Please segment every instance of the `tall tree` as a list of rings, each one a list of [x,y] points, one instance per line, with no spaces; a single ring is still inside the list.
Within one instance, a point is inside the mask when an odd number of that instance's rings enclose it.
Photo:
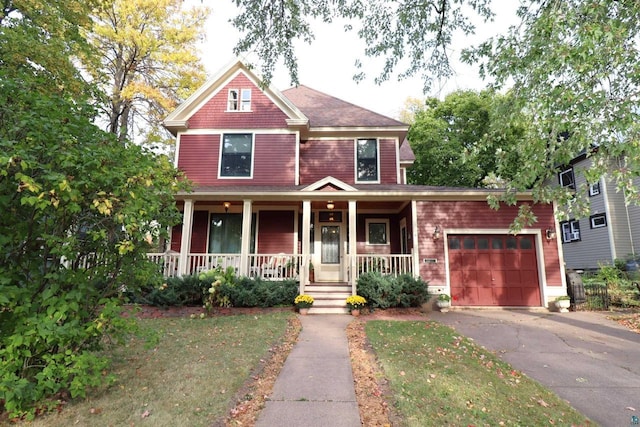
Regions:
[[[116,0],[102,2],[93,11],[94,26],[87,34],[88,39],[101,55],[98,61],[87,61],[87,68],[93,78],[107,95],[107,99],[100,104],[101,111],[108,121],[107,130],[117,135],[120,141],[131,138],[149,143],[167,142],[168,135],[161,125],[161,120],[180,102],[205,81],[204,69],[197,55],[197,44],[203,36],[203,25],[210,11],[202,6],[185,9],[183,0]]]
[[[595,167],[588,172],[587,182],[595,182],[606,174],[614,180],[629,202],[638,201],[638,190],[633,181],[640,175],[639,111],[637,107],[640,91],[640,1],[636,0],[522,0],[518,15],[520,19],[508,32],[466,52],[462,58],[471,63],[479,63],[484,76],[493,79],[496,87],[512,89],[514,112],[527,111],[533,121],[518,155],[525,161],[508,185],[502,199],[514,203],[517,191],[531,187],[536,201],[569,200],[575,214],[585,214],[585,199],[576,199],[565,189],[550,191],[545,184],[570,158],[584,152],[594,157]],[[242,13],[233,21],[245,33],[236,48],[239,53],[255,49],[262,59],[264,75],[268,79],[281,56],[289,69],[293,81],[298,80],[292,41],[299,39],[311,42],[313,38],[311,27],[313,19],[331,20],[336,17],[352,19],[346,29],[358,26],[358,34],[366,43],[365,55],[384,58],[384,66],[377,79],[382,82],[396,72],[399,78],[420,74],[428,88],[433,79],[446,77],[452,72],[447,53],[455,31],[473,32],[470,15],[491,19],[490,0],[373,0],[366,2],[359,0],[303,0],[297,1],[273,0],[265,8],[260,0],[235,0]]]
[[[433,98],[427,99],[422,109],[415,114],[415,119],[409,131],[408,137],[417,160],[408,171],[408,181],[413,184],[458,187],[477,187],[495,184],[499,177],[499,181],[510,178],[515,168],[514,152],[524,131],[524,127],[516,122],[509,124],[509,132],[503,132],[498,136],[494,135],[493,126],[500,114],[507,97],[491,92],[460,91],[447,95],[443,101]],[[502,170],[498,168],[497,157],[510,158],[509,169],[505,160]]]

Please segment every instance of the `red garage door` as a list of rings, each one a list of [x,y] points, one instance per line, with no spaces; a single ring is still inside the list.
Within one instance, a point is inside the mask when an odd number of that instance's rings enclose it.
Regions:
[[[541,301],[534,236],[528,235],[449,235],[448,240],[450,280],[453,305],[468,306],[541,306]]]

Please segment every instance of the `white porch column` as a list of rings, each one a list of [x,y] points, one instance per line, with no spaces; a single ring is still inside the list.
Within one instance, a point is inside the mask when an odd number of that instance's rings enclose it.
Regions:
[[[303,200],[302,225],[302,242],[301,246],[302,256],[302,264],[300,270],[300,293],[303,294],[305,285],[310,283],[309,280],[309,270],[308,268],[310,260],[310,232],[311,210],[311,200]]]
[[[416,199],[411,201],[412,229],[411,231],[412,235],[412,244],[413,266],[414,277],[420,277],[420,259],[418,237],[418,226],[417,203]]]
[[[249,260],[251,236],[252,207],[252,200],[244,200],[243,203],[242,229],[241,252],[241,260],[239,272],[239,276],[249,276]]]
[[[191,243],[193,218],[194,207],[194,203],[192,199],[184,199],[183,219],[180,252],[178,263],[178,275],[181,276],[187,275],[189,264],[189,255]]]
[[[349,253],[349,278],[352,288],[352,296],[357,294],[356,284],[357,260],[357,235],[356,231],[357,221],[357,204],[355,200],[348,200],[349,220],[349,239],[348,243]]]

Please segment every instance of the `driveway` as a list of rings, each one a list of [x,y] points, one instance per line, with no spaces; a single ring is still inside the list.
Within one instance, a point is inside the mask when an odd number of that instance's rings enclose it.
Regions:
[[[602,426],[632,426],[632,416],[640,417],[640,335],[629,330],[606,318],[606,313],[588,312],[553,313],[538,311],[516,310],[486,310],[466,311],[432,312],[430,317],[444,324],[451,326],[480,345],[494,352],[505,361],[552,390],[589,418]]]

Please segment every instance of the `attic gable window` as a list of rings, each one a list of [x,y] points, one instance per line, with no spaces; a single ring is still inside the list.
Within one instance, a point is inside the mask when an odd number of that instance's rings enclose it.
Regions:
[[[224,134],[222,140],[222,144],[220,162],[220,177],[240,178],[251,178],[252,174],[252,170],[253,134]]]
[[[227,111],[251,111],[251,89],[229,89],[228,96]]]
[[[375,183],[379,182],[379,145],[377,139],[358,139],[356,143],[356,182],[366,182]]]

